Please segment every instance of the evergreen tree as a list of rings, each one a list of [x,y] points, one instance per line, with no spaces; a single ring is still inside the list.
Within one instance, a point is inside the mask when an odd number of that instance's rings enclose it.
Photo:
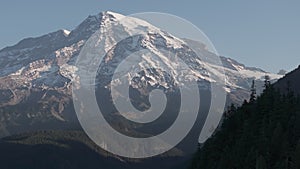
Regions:
[[[270,77],[269,75],[265,75],[264,86],[266,89],[271,86]]]
[[[252,81],[251,89],[250,102],[254,102],[256,99],[256,91],[255,80]]]

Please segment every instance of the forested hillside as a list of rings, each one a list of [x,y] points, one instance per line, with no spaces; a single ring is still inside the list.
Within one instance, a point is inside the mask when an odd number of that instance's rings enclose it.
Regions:
[[[226,113],[224,121],[219,131],[203,145],[199,145],[199,149],[194,159],[190,169],[276,169],[300,169],[300,98],[294,94],[295,88],[291,91],[288,87],[282,91],[272,85],[266,79],[265,89],[263,94],[256,98],[254,89],[249,102],[245,101],[243,105],[238,108],[231,106]],[[293,79],[285,78],[288,83],[293,83]]]

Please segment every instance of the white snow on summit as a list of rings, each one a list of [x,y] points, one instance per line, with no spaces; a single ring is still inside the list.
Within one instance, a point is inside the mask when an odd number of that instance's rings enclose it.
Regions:
[[[70,34],[70,31],[65,29],[63,29],[63,31],[66,37],[67,36]]]

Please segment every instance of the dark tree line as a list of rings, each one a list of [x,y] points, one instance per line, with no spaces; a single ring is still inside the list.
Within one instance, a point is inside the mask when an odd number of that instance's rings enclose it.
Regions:
[[[225,119],[220,130],[203,145],[199,145],[199,150],[197,152],[190,168],[193,169],[300,169],[300,97],[296,96],[289,90],[283,94],[271,85],[268,78],[266,78],[265,85],[265,90],[261,96],[256,96],[255,84],[253,83],[251,92],[250,101],[245,101],[243,106],[236,108],[233,104],[225,114]]]

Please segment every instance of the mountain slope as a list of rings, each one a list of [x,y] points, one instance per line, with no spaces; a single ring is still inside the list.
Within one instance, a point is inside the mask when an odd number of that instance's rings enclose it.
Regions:
[[[300,79],[299,81],[300,73],[300,65],[298,68],[289,73],[287,73],[285,77],[278,80],[278,81],[274,86],[279,89],[279,90],[283,92],[287,92],[290,91],[295,93],[296,94],[300,94]]]

